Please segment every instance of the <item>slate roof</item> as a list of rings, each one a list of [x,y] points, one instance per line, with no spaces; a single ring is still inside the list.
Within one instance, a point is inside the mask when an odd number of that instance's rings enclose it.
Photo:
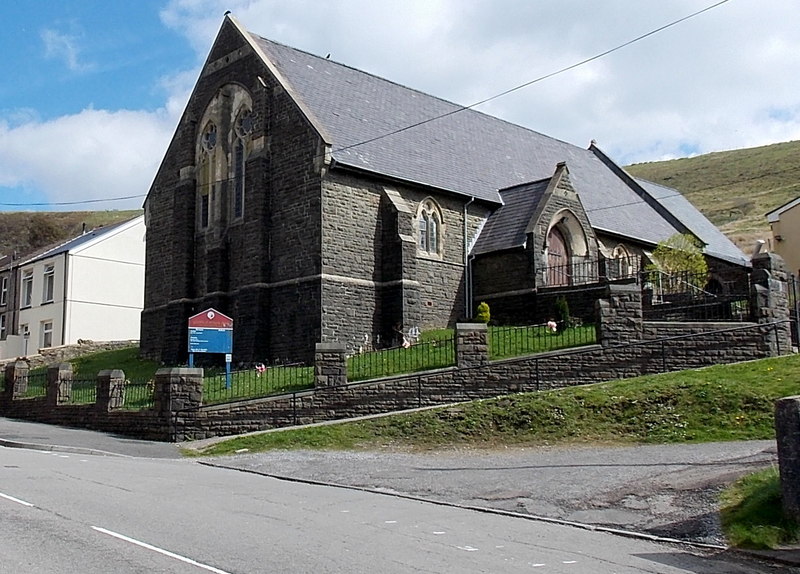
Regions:
[[[26,255],[19,259],[15,264],[17,266],[25,265],[63,253],[71,251],[99,237],[110,234],[111,232],[131,223],[131,222],[144,216],[140,215],[130,219],[101,227],[95,228],[76,237],[63,242],[51,244]]]
[[[524,246],[526,239],[526,230],[529,223],[550,182],[548,179],[519,186],[499,192],[504,204],[490,216],[472,250],[472,254],[481,254]]]
[[[685,230],[667,220],[646,202],[590,150],[581,148],[474,110],[464,110],[458,105],[344,65],[257,36],[240,29],[262,53],[285,86],[299,101],[301,107],[332,146],[331,156],[340,164],[498,204],[502,202],[499,190],[549,178],[559,162],[566,162],[573,183],[593,227],[635,240],[653,244]],[[746,257],[723,234],[707,229],[711,224],[687,201],[667,201],[662,197],[662,204],[675,210],[675,216],[709,246],[709,254],[729,254],[742,263]]]

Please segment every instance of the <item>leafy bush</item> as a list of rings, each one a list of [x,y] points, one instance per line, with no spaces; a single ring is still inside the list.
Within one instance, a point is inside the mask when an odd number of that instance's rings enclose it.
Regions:
[[[570,317],[569,308],[568,302],[564,296],[559,296],[555,302],[555,315],[557,323],[562,326],[568,326]]]
[[[486,302],[482,302],[478,305],[476,313],[475,320],[482,323],[488,323],[490,320],[490,310],[489,306]]]

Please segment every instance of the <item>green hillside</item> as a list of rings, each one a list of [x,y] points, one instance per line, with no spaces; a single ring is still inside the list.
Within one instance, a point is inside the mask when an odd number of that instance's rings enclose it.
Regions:
[[[705,215],[743,250],[749,252],[755,239],[769,237],[769,226],[765,217],[766,213],[800,195],[800,140],[754,148],[711,153],[699,156],[666,161],[635,164],[625,168],[631,175],[678,189]]]
[[[112,210],[106,211],[59,212],[0,212],[0,255],[10,255],[16,251],[21,256],[39,248],[75,237],[81,233],[83,229],[89,230],[133,218],[141,214],[142,210],[130,210],[124,211]]]

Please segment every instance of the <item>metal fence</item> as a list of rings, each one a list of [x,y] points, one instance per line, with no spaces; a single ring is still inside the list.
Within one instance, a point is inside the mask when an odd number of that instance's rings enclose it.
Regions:
[[[642,273],[640,279],[643,292],[643,319],[653,321],[750,321],[750,292],[725,289],[719,282],[709,281],[707,274],[678,273],[668,274],[655,270],[649,270]]]
[[[433,339],[420,341],[412,344],[407,342],[403,345],[395,347],[353,355],[347,359],[347,375],[348,381],[358,381],[426,370],[448,367],[456,364],[454,334],[452,330],[445,330]]]
[[[127,410],[142,410],[154,407],[155,383],[152,379],[150,380],[126,380],[125,384],[123,408]]]
[[[282,394],[314,387],[314,367],[297,363],[293,364],[273,365],[258,364],[247,370],[232,371],[228,377],[225,372],[206,370],[203,383],[203,404],[214,404],[249,398],[260,398],[271,395]]]
[[[634,278],[639,275],[641,268],[641,262],[639,257],[581,259],[562,265],[544,267],[541,272],[541,278],[543,286],[550,287],[571,286],[592,284],[604,280],[613,281]]]
[[[597,343],[597,336],[595,326],[590,324],[568,326],[551,322],[546,324],[527,326],[505,327],[493,326],[488,329],[489,354],[490,360],[512,357],[592,344]]]
[[[789,275],[788,282],[788,296],[789,310],[792,328],[791,329],[792,345],[796,347],[800,345],[800,281],[796,275]]]
[[[90,379],[72,379],[71,386],[70,404],[88,404],[95,403],[97,398],[97,380],[94,378]]]
[[[42,397],[46,396],[47,386],[47,376],[46,371],[42,373],[29,373],[27,376],[27,389],[25,395],[27,397]]]

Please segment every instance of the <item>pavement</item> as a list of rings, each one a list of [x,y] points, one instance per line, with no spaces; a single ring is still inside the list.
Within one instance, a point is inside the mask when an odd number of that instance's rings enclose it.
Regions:
[[[726,549],[716,510],[717,497],[722,488],[743,474],[778,463],[774,441],[742,441],[693,445],[507,448],[491,450],[466,449],[417,452],[377,452],[277,451],[198,459],[199,463],[296,481],[366,490],[392,496],[402,496],[438,503],[618,533],[712,548]],[[178,444],[144,441],[111,434],[0,418],[0,446],[96,455],[154,458],[181,458],[181,448],[198,448],[220,439]],[[800,567],[800,547],[749,554],[781,564]]]

